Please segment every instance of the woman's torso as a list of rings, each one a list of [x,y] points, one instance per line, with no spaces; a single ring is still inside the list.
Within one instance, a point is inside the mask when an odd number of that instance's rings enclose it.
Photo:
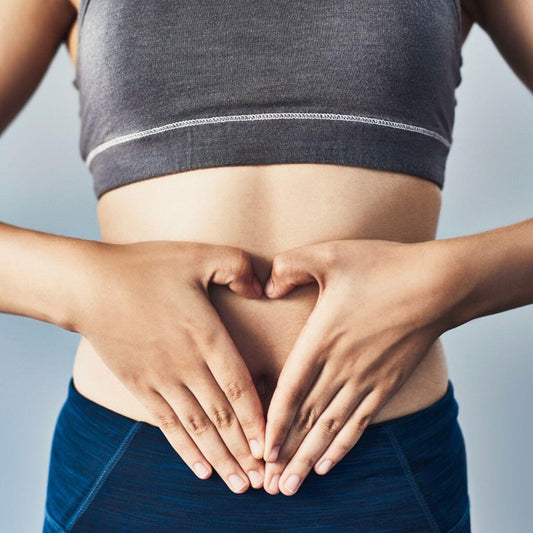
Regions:
[[[272,258],[278,252],[301,245],[339,239],[375,238],[402,241],[418,241],[434,239],[440,205],[440,191],[435,184],[414,177],[337,165],[297,164],[201,169],[130,184],[104,194],[97,205],[102,242],[123,243],[150,240],[183,240],[236,246],[251,253],[258,278],[264,282],[268,276]],[[264,378],[267,398],[271,395],[281,368],[318,295],[317,284],[296,288],[290,295],[278,300],[250,300],[235,295],[225,286],[211,286],[210,297],[257,383]],[[79,391],[94,401],[132,418],[155,424],[146,410],[107,368],[87,340],[82,338],[75,359],[73,373]],[[392,418],[430,405],[445,393],[448,378],[443,350],[439,340],[403,387],[373,421]]]
[[[250,252],[259,278],[263,283],[268,276],[273,255],[289,248],[328,240],[370,238],[411,242],[435,239],[441,202],[441,192],[436,184],[414,176],[372,169],[330,164],[278,164],[205,168],[154,178],[120,187],[103,195],[98,204],[98,216],[102,242],[123,243],[151,240],[183,240],[236,246]],[[318,295],[317,284],[300,287],[280,300],[250,300],[234,295],[226,286],[212,286],[210,293],[211,300],[229,331],[259,388],[266,387],[262,397],[265,413],[278,376],[291,348],[313,307]],[[88,398],[126,416],[156,425],[148,411],[106,366],[87,340],[82,336],[74,361],[73,376],[77,389]],[[415,371],[372,421],[377,422],[401,416],[429,406],[444,395],[448,380],[446,358],[439,338],[434,344]],[[68,39],[70,53],[75,63],[77,30],[75,24]]]

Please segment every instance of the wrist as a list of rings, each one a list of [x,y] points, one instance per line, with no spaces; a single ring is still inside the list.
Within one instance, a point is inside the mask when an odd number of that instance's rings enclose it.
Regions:
[[[443,239],[414,243],[418,246],[423,246],[427,259],[427,268],[431,269],[431,282],[429,292],[427,296],[430,307],[430,314],[432,318],[432,324],[438,331],[439,335],[469,321],[476,316],[473,294],[475,290],[475,277],[472,271],[472,263],[468,259],[464,244],[457,239]]]
[[[36,231],[0,223],[0,256],[4,259],[0,264],[0,312],[24,316],[51,323],[71,331],[76,331],[74,324],[81,297],[87,283],[88,253],[102,243]]]
[[[432,250],[436,260],[432,263],[438,271],[438,291],[442,296],[440,304],[443,310],[441,320],[446,331],[477,318],[533,303],[533,230],[533,219],[516,224],[466,236],[430,241],[426,243]]]
[[[98,241],[51,235],[48,243],[48,252],[40,264],[42,269],[42,277],[41,294],[33,303],[34,309],[29,316],[52,323],[68,331],[79,333],[81,320],[86,313],[92,289],[98,254],[102,244]]]
[[[94,304],[95,298],[101,291],[104,272],[104,255],[107,248],[112,245],[98,241],[83,240],[79,239],[71,248],[69,267],[67,275],[68,285],[65,295],[69,297],[59,306],[62,323],[58,325],[67,330],[83,334],[87,319],[91,314],[91,310]]]

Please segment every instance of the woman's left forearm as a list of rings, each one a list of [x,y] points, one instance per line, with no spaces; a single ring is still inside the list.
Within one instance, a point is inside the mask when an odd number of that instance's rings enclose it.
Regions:
[[[518,224],[464,237],[408,243],[375,239],[338,240],[306,245],[284,251],[273,257],[272,270],[264,293],[270,298],[282,298],[297,286],[316,281],[319,289],[317,302],[295,342],[280,373],[268,410],[265,437],[265,486],[279,473],[278,487],[286,495],[292,495],[313,466],[318,474],[324,474],[354,446],[370,422],[413,373],[442,333],[477,317],[533,303],[533,219]]]
[[[533,303],[533,218],[518,223],[475,234],[423,243],[434,247],[440,260],[437,264],[437,268],[443,268],[442,279],[447,301],[443,308],[448,310],[443,318],[447,329],[452,329],[473,319]]]

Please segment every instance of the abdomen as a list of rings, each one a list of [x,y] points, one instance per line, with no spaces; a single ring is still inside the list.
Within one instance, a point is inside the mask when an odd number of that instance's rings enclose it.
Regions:
[[[269,274],[273,256],[281,251],[302,245],[340,239],[372,238],[411,242],[435,239],[442,195],[435,184],[417,177],[355,167],[326,164],[289,164],[285,165],[259,165],[201,169],[137,182],[108,192],[99,200],[98,211],[102,242],[122,243],[152,240],[183,240],[235,246],[251,252],[257,276],[264,282]],[[257,383],[264,382],[266,393],[262,396],[265,413],[279,373],[318,296],[318,285],[312,284],[300,287],[281,299],[271,300],[266,297],[254,301],[232,293],[226,286],[210,286],[210,297]],[[86,339],[82,338],[76,356],[73,372],[78,391],[92,400],[131,418],[155,424],[148,412],[108,369]],[[439,339],[403,386],[372,422],[398,417],[429,406],[445,393],[448,377],[444,352]]]

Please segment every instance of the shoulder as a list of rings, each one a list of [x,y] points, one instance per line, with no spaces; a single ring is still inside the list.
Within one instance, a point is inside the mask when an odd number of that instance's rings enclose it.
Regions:
[[[472,22],[476,22],[478,19],[478,15],[477,0],[460,0],[461,10],[462,8],[462,14],[467,16]]]
[[[461,0],[463,11],[487,33],[499,51],[502,56],[529,90],[533,91],[533,0]]]

